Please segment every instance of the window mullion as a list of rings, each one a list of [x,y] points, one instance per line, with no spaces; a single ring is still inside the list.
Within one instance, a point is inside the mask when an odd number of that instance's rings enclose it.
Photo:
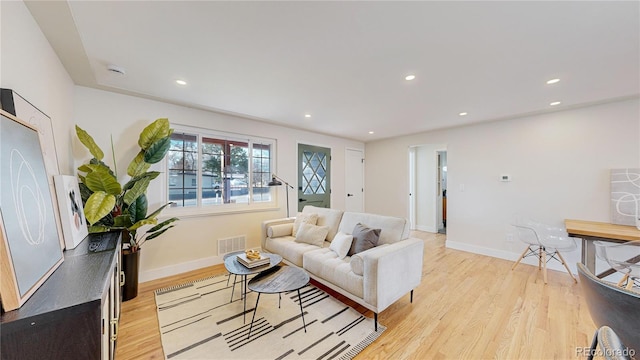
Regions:
[[[248,146],[248,161],[247,170],[248,174],[247,175],[248,177],[247,182],[248,194],[249,198],[248,199],[248,203],[249,205],[253,203],[253,143],[254,142],[249,139],[247,142]]]
[[[202,162],[203,164],[202,141],[202,134],[198,133],[197,136],[197,165],[196,169],[197,177],[196,175],[197,182],[196,180],[197,188],[197,197],[196,195],[197,202],[197,206],[199,207],[203,206],[202,191],[203,177]]]

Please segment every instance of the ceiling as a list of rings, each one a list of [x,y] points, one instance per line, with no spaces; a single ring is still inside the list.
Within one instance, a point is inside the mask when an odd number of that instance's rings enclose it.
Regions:
[[[510,118],[639,96],[640,90],[640,2],[582,1],[415,2],[233,1],[29,1],[25,2],[76,84],[151,98],[192,107],[235,114],[258,120],[367,142],[373,140],[491,120]],[[106,70],[109,64],[125,68],[125,76]],[[550,85],[545,82],[556,77],[560,82]],[[187,85],[176,85],[178,78],[187,81]],[[411,74],[417,78],[408,82],[404,77]]]

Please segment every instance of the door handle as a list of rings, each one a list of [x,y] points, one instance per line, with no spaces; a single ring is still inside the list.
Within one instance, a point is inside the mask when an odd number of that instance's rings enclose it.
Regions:
[[[299,198],[299,202],[304,202],[308,200],[305,199]]]
[[[347,196],[350,197],[355,196],[353,194],[349,194],[348,192]]]

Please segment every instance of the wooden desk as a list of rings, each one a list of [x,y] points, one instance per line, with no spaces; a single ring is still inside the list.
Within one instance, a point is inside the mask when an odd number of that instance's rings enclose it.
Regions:
[[[603,241],[621,243],[629,241],[640,240],[640,230],[633,226],[618,225],[607,223],[579,220],[574,220],[566,219],[565,222],[566,231],[570,236],[582,238],[582,247],[581,262],[595,275],[595,246],[592,241]]]

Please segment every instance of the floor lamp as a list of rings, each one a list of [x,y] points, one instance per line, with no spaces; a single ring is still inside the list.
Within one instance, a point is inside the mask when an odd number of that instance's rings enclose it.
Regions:
[[[268,184],[268,186],[278,186],[283,185],[283,182],[286,186],[287,212],[287,217],[291,216],[290,215],[289,210],[289,198],[288,194],[289,188],[294,189],[293,186],[281,178],[274,174],[272,174],[272,179]]]

